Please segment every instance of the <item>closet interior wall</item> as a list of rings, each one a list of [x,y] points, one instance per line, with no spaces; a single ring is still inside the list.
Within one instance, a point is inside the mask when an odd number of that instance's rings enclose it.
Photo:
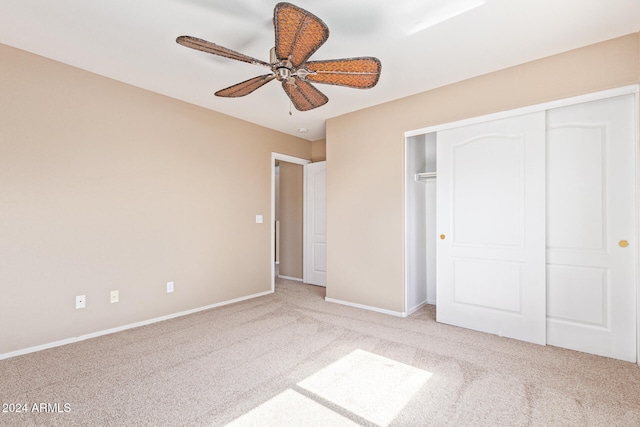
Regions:
[[[413,136],[406,139],[406,181],[405,185],[406,193],[405,202],[406,224],[406,273],[407,287],[405,313],[410,314],[426,304],[436,304],[436,178],[421,178],[416,175],[423,173],[436,173],[436,133],[430,133]]]

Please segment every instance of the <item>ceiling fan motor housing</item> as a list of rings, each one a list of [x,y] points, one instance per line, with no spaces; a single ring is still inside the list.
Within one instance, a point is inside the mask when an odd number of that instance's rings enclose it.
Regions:
[[[278,60],[273,66],[273,70],[278,81],[286,81],[290,79],[292,74],[292,66],[291,62],[287,59],[288,60]]]

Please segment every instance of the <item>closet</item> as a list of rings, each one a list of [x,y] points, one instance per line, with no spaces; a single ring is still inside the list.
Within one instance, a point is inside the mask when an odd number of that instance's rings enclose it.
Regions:
[[[629,361],[636,361],[637,253],[636,154],[637,88],[633,87],[544,106],[539,106],[417,132],[406,137],[406,296],[408,313],[435,300],[437,321],[539,344],[549,344]]]
[[[405,221],[406,229],[411,231],[406,234],[406,279],[407,283],[406,304],[408,315],[426,304],[436,304],[436,242],[435,238],[436,222],[436,137],[435,132],[408,137],[406,144],[406,180],[405,184],[406,216]]]

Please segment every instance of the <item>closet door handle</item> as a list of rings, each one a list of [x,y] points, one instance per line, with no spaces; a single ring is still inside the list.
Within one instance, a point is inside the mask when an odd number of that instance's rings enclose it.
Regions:
[[[443,240],[447,237],[443,234],[441,234],[440,237],[441,240]]]
[[[620,240],[619,242],[619,246],[623,248],[627,247],[629,246],[629,242],[626,240]]]

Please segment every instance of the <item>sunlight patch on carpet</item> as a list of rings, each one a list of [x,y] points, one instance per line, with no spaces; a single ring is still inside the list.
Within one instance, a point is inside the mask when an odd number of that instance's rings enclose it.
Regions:
[[[287,389],[261,405],[243,415],[227,425],[232,427],[253,426],[359,426],[350,420],[293,390]]]
[[[381,426],[386,426],[393,420],[428,380],[432,374],[426,371],[380,356],[358,349],[300,382],[298,386],[361,417]]]

